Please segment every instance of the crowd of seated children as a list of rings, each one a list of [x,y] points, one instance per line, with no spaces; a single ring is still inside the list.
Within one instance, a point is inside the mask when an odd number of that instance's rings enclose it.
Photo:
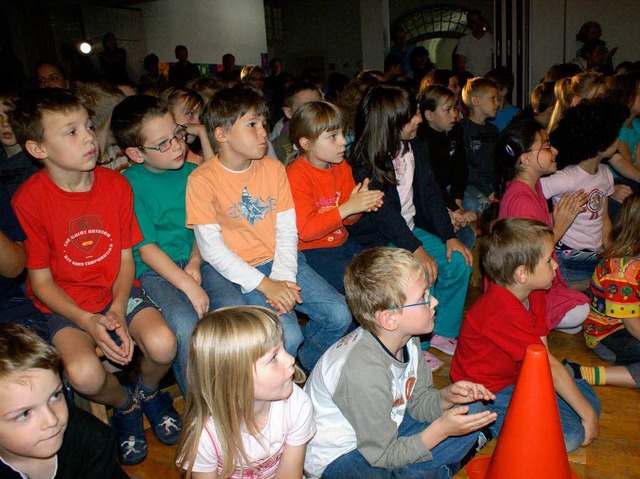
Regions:
[[[485,210],[493,199],[494,194],[493,173],[494,168],[493,149],[499,133],[496,126],[487,121],[495,117],[499,105],[498,94],[498,89],[495,83],[488,79],[477,77],[468,81],[462,91],[462,100],[469,109],[469,116],[460,120],[463,136],[463,140],[468,168],[468,182],[463,201],[464,209],[478,214]]]
[[[251,88],[238,86],[218,92],[207,106],[203,115],[204,123],[217,156],[199,167],[188,177],[186,197],[187,224],[193,228],[202,257],[235,286],[235,304],[250,304],[270,307],[277,311],[283,324],[285,349],[293,356],[297,356],[305,369],[311,370],[323,352],[345,333],[351,322],[351,316],[343,297],[307,264],[303,255],[299,253],[295,209],[284,166],[274,158],[265,156],[267,145],[266,117],[267,105],[261,95]],[[309,316],[309,320],[302,331],[293,308]]]
[[[554,281],[557,265],[554,259],[554,233],[546,224],[534,220],[521,218],[505,218],[493,224],[489,235],[481,239],[480,258],[486,274],[490,281],[489,287],[468,311],[462,326],[451,368],[451,376],[454,381],[464,380],[481,383],[496,396],[494,400],[486,405],[486,409],[497,413],[497,420],[489,426],[494,436],[499,435],[528,345],[541,344],[547,347],[548,326],[545,310],[545,290],[549,289]],[[573,451],[581,445],[587,445],[598,436],[598,418],[600,411],[600,403],[593,389],[583,379],[574,380],[550,351],[548,354],[567,451]]]
[[[427,146],[416,138],[418,126],[422,120],[415,97],[407,90],[399,86],[382,84],[370,88],[365,94],[357,110],[355,138],[350,157],[355,181],[359,183],[369,179],[369,189],[384,191],[384,201],[379,210],[364,214],[358,222],[348,227],[350,236],[364,248],[393,245],[410,251],[419,259],[427,271],[429,284],[434,284],[434,290],[442,302],[432,342],[434,346],[452,355],[462,318],[463,306],[471,270],[472,252],[456,238],[448,213],[430,165]],[[436,370],[441,364],[440,360],[427,352],[425,356]],[[429,345],[427,340],[423,345],[426,350]]]
[[[590,278],[591,319],[584,326],[588,344],[614,366],[591,369],[567,361],[566,372],[599,384],[637,385],[637,358],[622,354],[636,345],[634,318],[601,317],[602,287],[613,264],[635,264],[635,251],[610,240],[606,197],[621,203],[637,183],[638,64],[628,64],[612,79],[597,73],[576,73],[576,65],[555,65],[544,78],[552,81],[532,91],[533,120],[510,119],[514,111],[506,102],[513,76],[501,67],[480,78],[440,69],[427,73],[416,98],[411,80],[392,70],[360,72],[335,98],[335,105],[322,102],[322,77],[311,69],[295,80],[283,71],[265,82],[265,71],[253,65],[237,70],[234,56],[227,53],[220,78],[200,78],[184,46],[178,46],[171,81],[177,84],[162,91],[155,58],[148,59],[156,86],[144,87],[155,97],[138,95],[130,85],[85,84],[50,62],[38,65],[38,93],[0,96],[2,139],[0,177],[13,195],[13,209],[3,209],[0,223],[2,299],[2,321],[19,322],[51,341],[60,352],[68,385],[93,401],[115,407],[112,423],[117,434],[121,464],[135,464],[147,456],[141,416],[145,413],[162,442],[176,443],[182,425],[169,396],[158,391],[158,382],[171,367],[182,393],[189,398],[188,347],[196,325],[221,306],[264,306],[281,325],[284,350],[271,355],[283,374],[277,401],[306,400],[302,390],[288,395],[291,356],[310,372],[323,354],[349,359],[340,338],[352,328],[352,316],[344,297],[343,273],[358,252],[378,246],[395,247],[394,254],[412,257],[440,301],[434,326],[432,309],[426,307],[431,324],[416,329],[423,350],[432,345],[450,355],[457,351],[457,334],[478,315],[482,303],[463,321],[463,310],[471,267],[476,215],[487,208],[503,217],[533,218],[545,224],[543,245],[552,230],[559,270],[551,269],[549,285],[537,282],[536,263],[520,263],[499,286],[488,281],[487,297],[499,287],[518,297],[513,310],[537,317],[532,330],[518,345],[518,355],[552,328],[575,334],[588,312],[587,296],[566,286],[585,291]],[[372,450],[357,440],[363,418],[351,419],[351,406],[336,405],[355,437],[347,449],[336,446],[323,418],[311,446],[312,470],[322,463],[326,477],[341,477],[354,463],[372,477],[414,473],[395,442],[418,444],[420,466],[437,475],[455,471],[479,432],[441,456],[454,422],[477,431],[491,416],[445,411],[452,403],[491,399],[498,385],[498,432],[510,393],[492,380],[483,386],[452,386],[438,405],[432,390],[418,408],[421,424],[399,411],[396,423]],[[249,436],[216,435],[237,413],[223,417],[196,405],[201,410],[178,459],[184,470],[231,471],[258,464],[299,474],[314,421],[274,456],[256,459]],[[427,352],[414,354],[415,339],[388,347],[405,312],[402,305],[411,288],[409,280],[391,307],[377,302],[372,313],[381,326],[365,326],[349,337],[376,348],[377,359],[390,351],[427,371],[438,369],[442,361]],[[566,434],[569,448],[597,435],[597,399],[579,385],[581,397],[552,359],[570,429],[580,416],[585,427]],[[135,342],[142,353],[141,374],[126,388],[99,363],[95,346],[117,367],[130,364]],[[342,370],[329,371],[327,358],[310,378],[316,382],[339,380]],[[267,136],[268,111],[280,107],[286,117],[272,128],[275,150]],[[479,361],[466,332],[465,345],[453,364]],[[259,414],[244,416],[249,433],[265,419]],[[27,297],[22,292],[17,277],[26,265],[28,272]],[[468,378],[482,382],[486,371],[467,367]],[[518,358],[507,366],[511,385],[521,364]],[[242,392],[258,409],[265,405],[248,389]],[[268,350],[258,349],[249,363],[258,366]],[[95,164],[117,169],[130,167],[124,177]],[[606,164],[621,175],[615,187]],[[209,442],[203,440],[208,420],[213,420]],[[500,371],[507,363],[495,362],[486,367]],[[591,100],[604,96],[620,105]],[[295,311],[308,317],[302,327]],[[388,397],[371,410],[387,407]],[[530,234],[541,226],[527,222]],[[363,294],[376,285],[362,283]],[[10,198],[0,190],[0,202]],[[546,197],[555,203],[550,213]]]
[[[300,106],[289,122],[289,136],[301,155],[286,168],[295,206],[298,232],[298,249],[304,252],[308,264],[339,292],[344,294],[343,276],[346,268],[356,254],[363,249],[359,244],[349,238],[346,226],[357,222],[363,212],[375,211],[381,206],[384,195],[380,190],[368,190],[369,178],[356,185],[349,164],[344,160],[346,141],[342,132],[343,128],[342,114],[336,106],[326,102],[311,102]]]
[[[12,205],[26,235],[24,243],[27,255],[27,293],[47,320],[52,343],[60,353],[65,376],[72,388],[95,402],[114,407],[112,423],[118,434],[120,460],[124,464],[138,463],[146,457],[146,440],[144,435],[142,413],[146,415],[160,441],[169,444],[176,443],[180,429],[180,419],[167,393],[159,393],[159,381],[171,366],[175,356],[175,337],[155,306],[134,282],[134,264],[132,249],[142,238],[133,210],[133,194],[124,176],[105,168],[96,168],[98,146],[88,112],[73,93],[62,89],[38,89],[24,95],[11,113],[12,125],[19,141],[28,152],[44,164],[44,169],[30,177],[13,196]],[[115,376],[105,370],[94,349],[98,345],[107,358],[119,365],[127,365],[132,359],[135,340],[142,353],[140,372],[133,387],[123,387]]]

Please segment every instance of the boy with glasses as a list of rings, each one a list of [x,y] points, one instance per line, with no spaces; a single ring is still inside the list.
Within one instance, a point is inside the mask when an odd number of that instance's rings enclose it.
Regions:
[[[460,462],[476,443],[484,445],[485,437],[478,431],[495,420],[496,415],[488,413],[478,401],[491,400],[495,397],[482,385],[465,381],[457,382],[440,391],[433,389],[432,373],[423,359],[418,335],[432,332],[437,299],[430,294],[428,280],[422,264],[408,250],[382,247],[369,249],[358,255],[347,269],[344,280],[347,299],[352,312],[361,327],[334,344],[320,359],[308,380],[305,389],[313,401],[317,433],[308,445],[304,470],[309,477],[337,478],[376,478],[451,477],[461,468]]]

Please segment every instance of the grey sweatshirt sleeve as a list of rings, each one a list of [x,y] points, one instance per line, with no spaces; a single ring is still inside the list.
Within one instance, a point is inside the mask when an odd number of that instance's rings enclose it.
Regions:
[[[386,353],[380,348],[363,346],[353,351],[338,383],[333,399],[355,431],[358,450],[372,466],[385,468],[390,470],[410,464],[432,460],[431,452],[427,449],[418,434],[399,438],[397,434],[398,425],[390,418],[394,400],[391,389],[393,379],[389,364],[390,359],[385,357]]]
[[[413,418],[421,422],[426,422],[431,423],[441,416],[443,412],[440,403],[440,391],[433,387],[433,382],[432,373],[427,364],[426,361],[420,360],[418,364],[417,380],[409,401],[407,411]],[[418,351],[420,351],[418,339],[414,337],[411,341],[417,342]]]

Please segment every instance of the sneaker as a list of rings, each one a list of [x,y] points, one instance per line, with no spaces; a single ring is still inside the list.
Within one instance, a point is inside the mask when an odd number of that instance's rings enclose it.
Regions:
[[[147,418],[156,436],[160,442],[166,445],[175,445],[178,441],[182,426],[181,419],[178,413],[173,406],[173,400],[171,396],[168,392],[162,392],[158,390],[150,396],[146,396],[140,388],[136,388],[136,394],[140,402],[141,410]]]
[[[443,365],[443,361],[442,361],[432,354],[427,351],[423,351],[423,355],[431,371],[431,372],[435,372],[440,369]]]
[[[457,339],[438,335],[434,334],[430,341],[431,346],[443,352],[448,355],[452,356],[454,354],[457,344]]]
[[[125,412],[114,409],[114,413],[111,418],[111,424],[117,433],[119,448],[119,459],[121,464],[127,466],[132,466],[140,463],[147,457],[147,443],[144,432],[142,413],[138,400],[134,397],[134,404],[130,410]],[[133,391],[127,387],[128,392],[133,396]]]

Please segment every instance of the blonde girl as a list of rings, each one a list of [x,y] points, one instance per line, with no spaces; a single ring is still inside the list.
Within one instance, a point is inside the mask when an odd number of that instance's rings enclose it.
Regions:
[[[548,132],[554,130],[567,109],[578,104],[583,100],[596,98],[605,94],[607,89],[607,79],[603,74],[596,72],[584,72],[569,78],[562,78],[556,82],[554,90],[556,102],[548,127]]]
[[[191,341],[187,374],[188,395],[186,401],[184,419],[187,425],[183,430],[177,449],[177,464],[186,474],[187,479],[218,479],[250,477],[258,479],[274,478],[278,479],[301,478],[306,445],[315,432],[311,402],[307,396],[293,381],[298,379],[293,357],[284,350],[282,325],[276,315],[265,308],[245,306],[220,309],[203,317],[194,331]]]
[[[367,179],[356,185],[352,175],[351,167],[344,161],[346,142],[343,132],[343,115],[337,107],[327,102],[309,102],[298,108],[289,123],[289,135],[300,156],[288,166],[287,173],[295,205],[299,241],[298,248],[304,252],[308,264],[340,293],[344,294],[343,276],[349,263],[362,249],[355,241],[349,239],[346,227],[355,223],[363,212],[377,210],[382,204],[383,193],[377,190],[369,191]]]

